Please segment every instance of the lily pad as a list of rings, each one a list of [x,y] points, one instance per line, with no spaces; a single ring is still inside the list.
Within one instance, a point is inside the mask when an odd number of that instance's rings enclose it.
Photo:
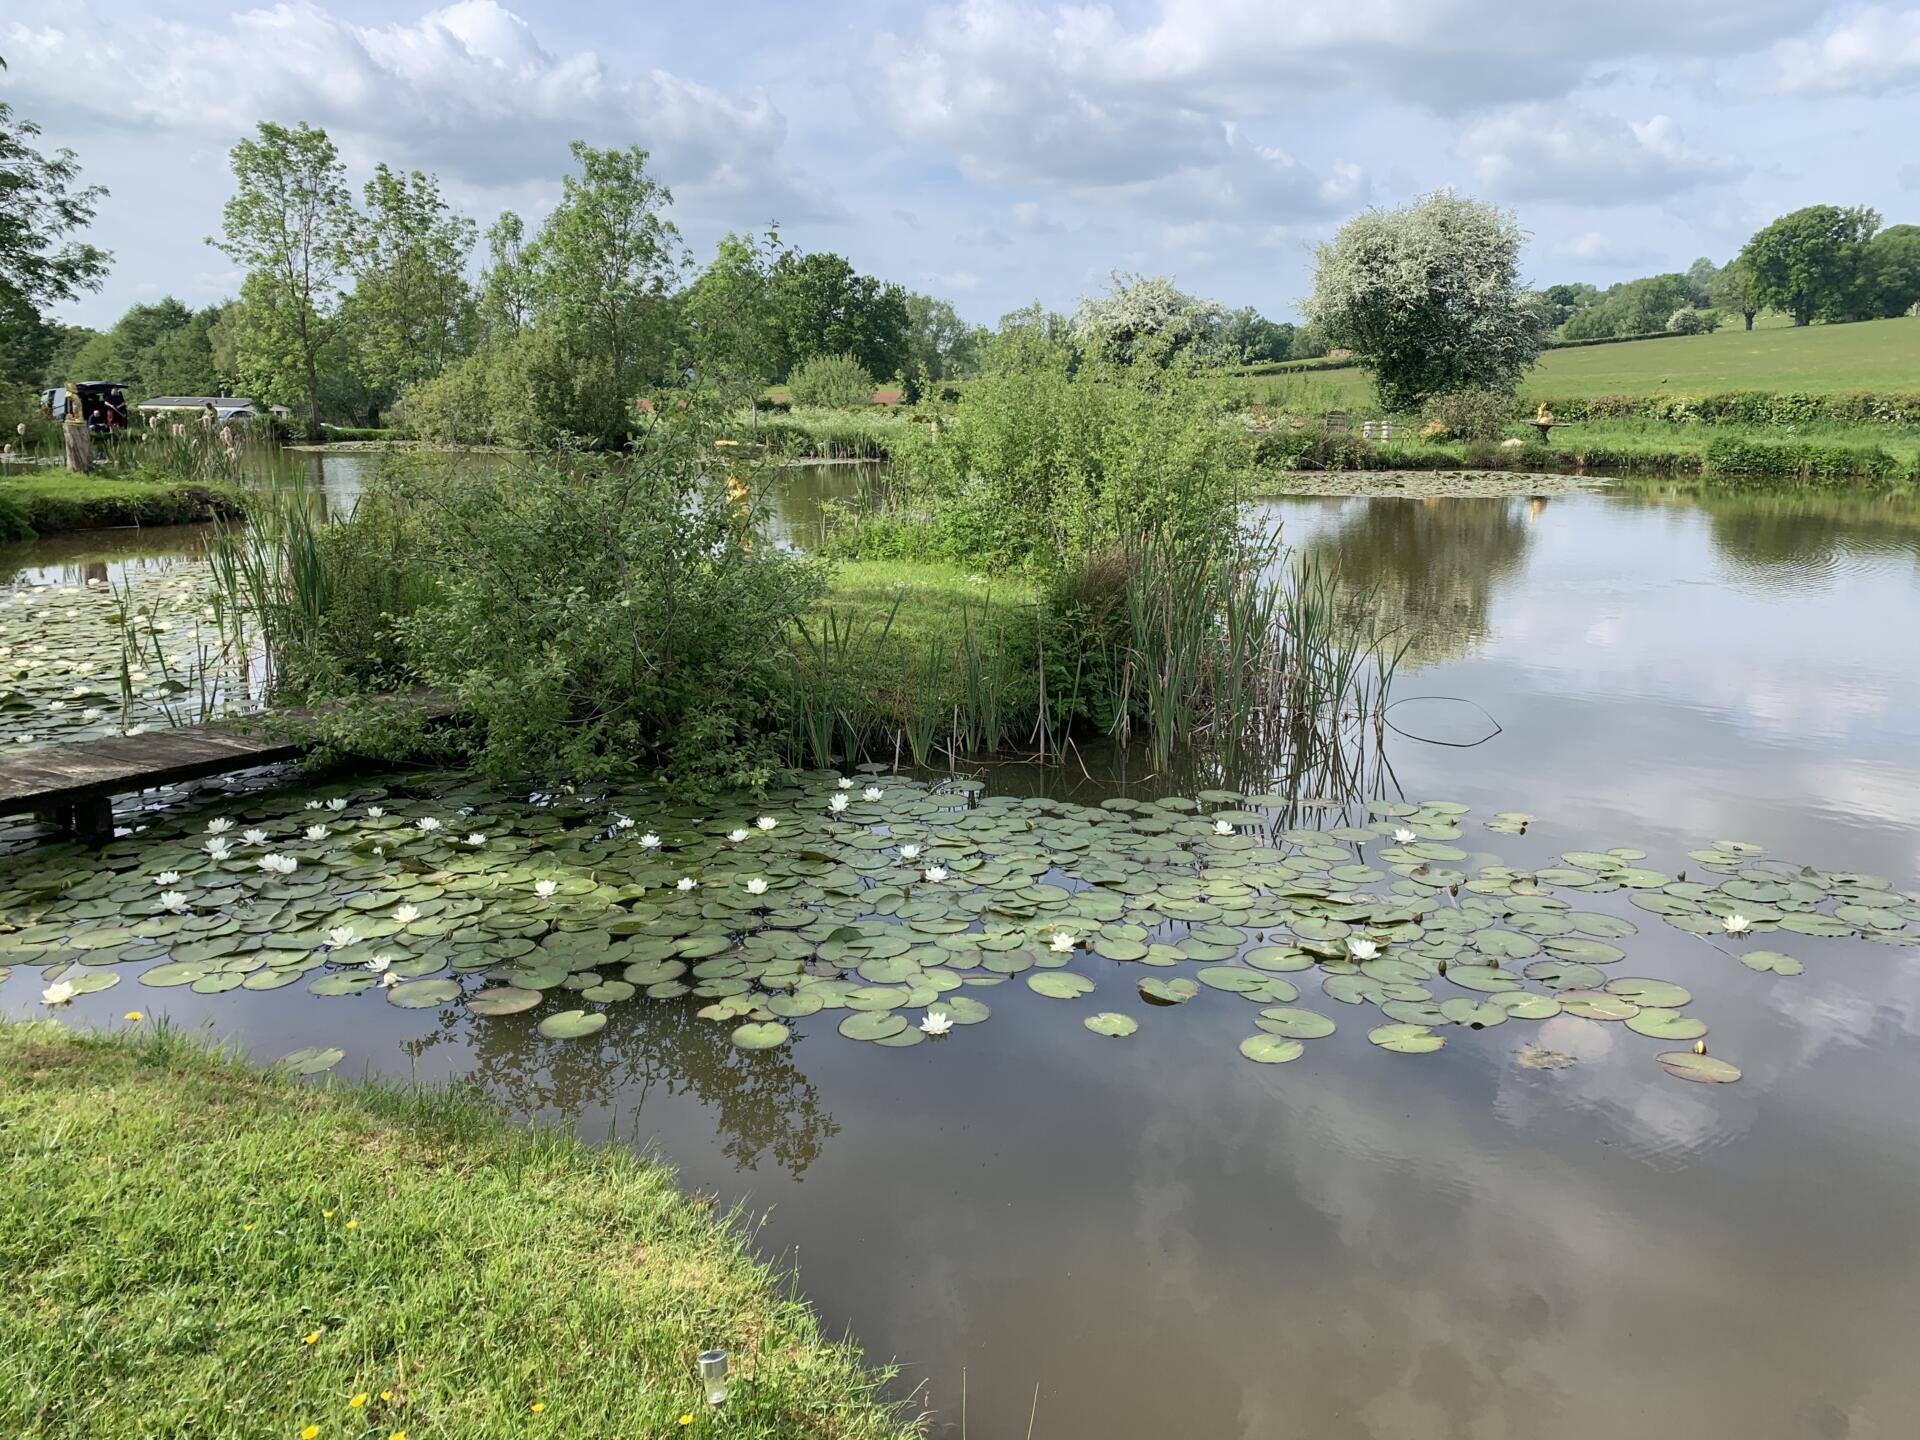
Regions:
[[[1377,1047],[1398,1053],[1417,1054],[1435,1052],[1444,1046],[1444,1038],[1423,1025],[1403,1024],[1391,1024],[1371,1029],[1368,1034],[1369,1041]]]
[[[1260,1029],[1274,1035],[1303,1040],[1321,1038],[1334,1032],[1337,1024],[1331,1019],[1306,1009],[1278,1006],[1263,1009],[1255,1022]]]
[[[598,1032],[608,1022],[605,1012],[590,1012],[578,1009],[570,1009],[553,1014],[541,1020],[537,1028],[540,1034],[551,1039],[583,1038]]]
[[[872,1041],[896,1034],[907,1027],[907,1018],[891,1011],[866,1011],[852,1013],[842,1020],[838,1028],[840,1034],[850,1039]]]
[[[541,992],[508,986],[498,986],[479,991],[467,998],[466,1007],[473,1014],[488,1017],[496,1017],[522,1012],[539,1004],[543,997]]]
[[[1305,1050],[1300,1040],[1273,1033],[1263,1033],[1244,1038],[1239,1045],[1240,1053],[1248,1059],[1263,1064],[1274,1064],[1285,1063],[1298,1058]]]
[[[387,990],[388,1002],[400,1008],[415,1009],[427,1008],[459,999],[463,991],[459,981],[449,978],[406,981]]]
[[[1674,1009],[1653,1007],[1642,1009],[1625,1021],[1626,1027],[1636,1033],[1660,1040],[1682,1041],[1695,1039],[1707,1033],[1707,1026],[1703,1021]]]
[[[1137,1022],[1127,1016],[1113,1012],[1100,1012],[1084,1018],[1083,1023],[1086,1028],[1099,1035],[1115,1038],[1130,1036],[1138,1030]]]
[[[337,1048],[325,1048],[309,1047],[295,1050],[282,1057],[278,1064],[284,1072],[294,1075],[314,1075],[330,1070],[344,1058],[344,1052]]]
[[[1784,976],[1795,976],[1804,973],[1804,965],[1792,957],[1778,952],[1766,951],[1744,952],[1740,957],[1742,964],[1756,971]]]
[[[732,1032],[731,1039],[735,1047],[745,1050],[759,1050],[772,1048],[782,1044],[789,1038],[790,1032],[787,1026],[776,1022],[749,1022],[738,1027]]]
[[[1092,980],[1076,972],[1065,970],[1048,970],[1028,975],[1026,983],[1031,990],[1043,996],[1059,999],[1074,999],[1089,993],[1096,987]]]
[[[1198,994],[1200,986],[1194,981],[1184,977],[1165,979],[1158,977],[1150,977],[1139,981],[1137,988],[1143,999],[1157,1005],[1170,1006],[1182,1003]]]
[[[1667,1072],[1677,1078],[1697,1083],[1731,1083],[1740,1079],[1742,1073],[1736,1066],[1715,1056],[1698,1054],[1692,1051],[1664,1052],[1656,1057]]]

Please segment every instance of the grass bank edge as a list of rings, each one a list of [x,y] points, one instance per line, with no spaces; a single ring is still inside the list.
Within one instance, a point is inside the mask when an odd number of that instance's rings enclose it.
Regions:
[[[195,523],[217,518],[237,518],[245,512],[240,492],[232,487],[185,481],[164,473],[140,471],[128,476],[76,475],[64,470],[45,470],[0,475],[0,541],[119,527]]]
[[[723,1424],[729,1435],[903,1440],[919,1430],[878,1392],[891,1371],[864,1367],[852,1345],[825,1339],[813,1311],[749,1247],[742,1221],[681,1192],[668,1166],[618,1144],[591,1146],[559,1128],[514,1126],[469,1091],[366,1082],[302,1083],[166,1026],[99,1035],[42,1022],[0,1022],[0,1142],[10,1180],[0,1197],[0,1275],[20,1303],[0,1312],[0,1350],[12,1379],[0,1407],[12,1430],[48,1436],[147,1433],[340,1436],[391,1432],[484,1437],[539,1433],[692,1435],[713,1427],[692,1362],[708,1346],[728,1348],[734,1375]]]

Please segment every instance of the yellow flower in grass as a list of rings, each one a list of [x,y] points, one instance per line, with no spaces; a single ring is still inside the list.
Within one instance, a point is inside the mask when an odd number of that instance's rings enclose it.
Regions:
[[[321,1338],[322,1330],[316,1329],[303,1337],[301,1343],[308,1345],[313,1345]]]
[[[407,1440],[406,1432],[402,1431],[395,1431],[389,1436],[389,1440]]]
[[[694,1417],[690,1412],[679,1417],[678,1424],[682,1426],[690,1425],[693,1421]]]
[[[544,1401],[534,1401],[530,1406],[530,1410],[534,1413],[542,1413],[546,1407]]]
[[[350,1397],[348,1402],[349,1406],[356,1409],[364,1407],[367,1404],[369,1397],[366,1392],[362,1392]]]
[[[336,1212],[332,1209],[325,1209],[323,1212],[323,1218],[332,1218]]]
[[[379,1394],[379,1399],[384,1402],[390,1402],[393,1398],[393,1391],[384,1389]]]
[[[144,1013],[137,1010],[133,1010],[125,1013],[123,1019],[130,1022],[139,1022],[145,1018]]]
[[[319,1427],[315,1424],[309,1424],[300,1431],[301,1440],[315,1440],[319,1433]]]
[[[250,1232],[254,1227],[255,1222],[247,1222],[242,1225],[243,1232]]]
[[[345,1229],[352,1229],[357,1228],[357,1219],[348,1219],[345,1223]]]

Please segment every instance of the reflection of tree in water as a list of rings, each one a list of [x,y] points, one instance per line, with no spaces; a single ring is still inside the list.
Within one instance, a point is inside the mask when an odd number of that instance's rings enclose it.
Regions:
[[[794,1053],[804,1040],[774,1050],[746,1052],[731,1045],[732,1024],[701,1019],[694,1013],[701,1002],[690,997],[662,1001],[636,997],[608,1008],[608,1025],[595,1036],[552,1041],[536,1033],[536,1013],[469,1022],[444,1011],[441,1026],[418,1042],[417,1049],[466,1045],[463,1080],[477,1086],[492,1100],[528,1116],[544,1109],[573,1117],[592,1107],[618,1107],[624,1114],[639,1111],[656,1086],[669,1095],[691,1094],[713,1116],[728,1157],[740,1168],[754,1167],[765,1154],[797,1178],[840,1128],[820,1103],[817,1089],[794,1064]]]
[[[1851,557],[1901,555],[1920,560],[1920,505],[1910,496],[1862,496],[1847,494],[1697,494],[1685,498],[1706,513],[1713,541],[1723,557],[1736,568],[1760,571],[1773,586],[1796,580],[1824,584],[1838,564]]]
[[[1547,500],[1436,497],[1423,499],[1381,498],[1366,500],[1341,521],[1309,539],[1300,547],[1303,562],[1330,568],[1350,594],[1368,596],[1382,625],[1408,644],[1404,664],[1433,664],[1465,654],[1489,634],[1488,612],[1494,588],[1517,575],[1529,544],[1528,527]]]

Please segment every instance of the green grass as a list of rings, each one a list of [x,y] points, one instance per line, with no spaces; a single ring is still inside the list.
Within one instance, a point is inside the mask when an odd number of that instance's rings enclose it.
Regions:
[[[516,1128],[468,1097],[338,1082],[323,1091],[260,1071],[162,1029],[133,1038],[78,1035],[44,1022],[0,1026],[0,1255],[0,1431],[57,1440],[110,1436],[333,1437],[728,1436],[903,1437],[912,1427],[874,1397],[878,1376],[823,1336],[814,1317],[705,1205],[680,1193],[669,1170],[618,1145],[595,1149],[557,1132]],[[694,1355],[712,1345],[729,1349],[735,1378],[724,1414],[710,1414],[696,1383]]]
[[[62,469],[43,469],[30,472],[0,474],[0,539],[23,524],[40,535],[119,526],[176,524],[207,520],[217,514],[238,515],[238,498],[228,489],[183,481],[165,473],[137,470],[125,475],[75,474]]]
[[[1581,397],[1618,394],[1699,394],[1730,391],[1792,392],[1826,394],[1860,390],[1913,391],[1920,388],[1920,321],[1904,318],[1846,324],[1799,327],[1763,326],[1749,333],[1734,325],[1711,334],[1547,351],[1521,385],[1522,397]],[[1341,407],[1363,417],[1379,413],[1368,369],[1353,369],[1243,378],[1230,383],[1256,401],[1300,415]]]

